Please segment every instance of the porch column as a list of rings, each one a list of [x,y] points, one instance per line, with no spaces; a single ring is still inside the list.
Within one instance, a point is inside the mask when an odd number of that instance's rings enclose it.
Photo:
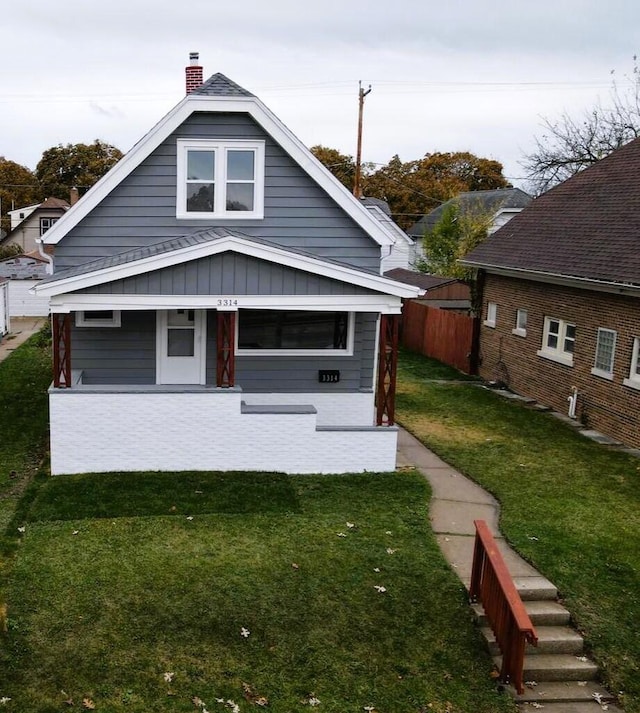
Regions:
[[[376,397],[376,426],[392,426],[395,422],[395,398],[397,363],[398,351],[399,315],[381,314]]]
[[[53,313],[52,318],[52,336],[53,358],[53,385],[57,388],[71,388],[71,317],[69,313],[65,314]]]
[[[217,338],[216,387],[233,387],[235,382],[235,332],[236,312],[224,312],[218,311],[217,316]]]

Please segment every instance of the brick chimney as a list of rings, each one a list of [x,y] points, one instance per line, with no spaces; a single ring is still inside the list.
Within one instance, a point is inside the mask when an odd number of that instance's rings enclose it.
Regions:
[[[199,52],[190,52],[190,64],[185,68],[186,82],[186,94],[189,94],[203,84],[203,67],[199,65]]]
[[[79,192],[77,188],[75,187],[71,187],[70,190],[70,195],[69,202],[70,206],[73,206],[79,199]]]

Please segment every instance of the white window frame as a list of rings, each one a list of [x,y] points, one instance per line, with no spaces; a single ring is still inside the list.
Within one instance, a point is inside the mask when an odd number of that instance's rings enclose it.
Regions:
[[[488,327],[495,328],[497,320],[497,303],[493,302],[487,302],[486,318],[483,324]]]
[[[613,376],[617,335],[617,331],[606,328],[598,328],[595,354],[594,357],[594,365],[591,371],[592,374],[609,380],[613,380]],[[601,334],[603,337],[605,333],[612,334],[613,336],[613,342],[609,367],[608,369],[602,369],[597,366],[599,351],[602,345],[601,340]]]
[[[523,309],[517,309],[516,316],[516,327],[512,330],[512,334],[523,337],[526,337],[527,333],[527,326],[528,314],[527,310]]]
[[[39,226],[40,236],[43,236],[59,219],[59,217],[44,216],[39,218]],[[45,223],[48,223],[47,227],[43,229]]]
[[[121,312],[118,310],[97,310],[100,311],[112,311],[112,319],[88,319],[86,315],[91,313],[91,311],[80,311],[76,312],[76,318],[75,323],[77,327],[100,327],[117,328],[121,326]]]
[[[242,314],[242,310],[237,311],[237,327],[235,331],[235,354],[239,356],[247,355],[254,356],[307,356],[311,357],[324,356],[353,356],[354,352],[355,321],[355,312],[347,312],[347,341],[345,349],[240,349],[238,345],[241,326]],[[346,310],[334,310],[337,312],[343,312]]]
[[[564,345],[567,338],[567,327],[571,326],[576,328],[576,324],[551,316],[545,316],[544,321],[543,337],[542,348],[537,351],[537,355],[555,362],[568,366],[573,366],[574,361],[573,352],[569,352],[564,349]],[[558,331],[558,346],[554,348],[547,345],[550,332],[550,322],[557,322],[559,326]],[[575,336],[573,339],[575,346]]]
[[[176,215],[177,219],[194,220],[208,220],[222,218],[233,220],[262,219],[264,215],[265,142],[260,140],[251,141],[237,140],[177,139],[177,170]],[[190,150],[215,152],[214,193],[215,212],[187,212],[187,157]],[[227,153],[231,150],[253,151],[254,155],[254,206],[252,211],[226,211],[227,165]]]
[[[640,373],[639,369],[640,355],[640,337],[634,337],[631,362],[629,374],[629,377],[622,380],[624,385],[634,389],[640,390]]]

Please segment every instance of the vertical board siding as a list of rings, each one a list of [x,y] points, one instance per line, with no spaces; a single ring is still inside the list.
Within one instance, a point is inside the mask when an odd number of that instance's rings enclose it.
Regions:
[[[372,292],[347,283],[235,253],[226,253],[186,263],[88,288],[82,294],[224,295],[335,295],[372,294]]]
[[[467,374],[471,374],[471,361],[474,318],[417,303],[412,301],[406,301],[403,308],[402,331],[402,345],[411,350],[436,359]]]
[[[71,348],[72,370],[83,370],[83,384],[154,384],[156,379],[156,313],[152,311],[121,313],[122,326],[118,328],[80,327],[72,326]]]
[[[286,152],[247,115],[235,114],[198,114],[189,118],[128,176],[56,246],[56,269],[60,270],[92,260],[197,231],[215,225],[235,228],[252,236],[269,240],[285,248],[297,247],[323,258],[337,260],[362,269],[379,272],[380,247],[320,188]],[[265,211],[263,220],[217,220],[210,224],[206,221],[180,220],[176,219],[176,138],[231,139],[245,138],[265,140]]]

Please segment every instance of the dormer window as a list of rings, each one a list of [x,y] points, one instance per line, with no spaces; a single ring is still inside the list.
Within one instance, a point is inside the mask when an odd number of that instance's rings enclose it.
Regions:
[[[264,188],[264,141],[232,141],[184,140],[180,138],[177,142],[177,217],[183,219],[207,219],[216,218],[239,219],[259,219],[263,217]]]

